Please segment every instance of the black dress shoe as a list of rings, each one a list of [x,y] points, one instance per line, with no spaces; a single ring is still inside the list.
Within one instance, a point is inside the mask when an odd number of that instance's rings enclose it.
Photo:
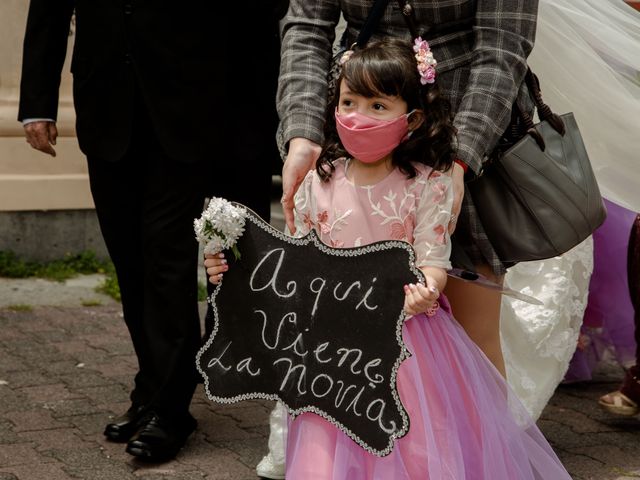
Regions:
[[[140,427],[145,412],[143,406],[132,406],[122,415],[116,418],[105,427],[104,434],[110,441],[117,442],[127,442],[136,432]]]
[[[136,433],[130,440],[127,445],[126,452],[136,457],[141,460],[153,462],[160,462],[169,460],[175,457],[179,451],[184,445],[190,434],[195,430],[197,422],[190,414],[178,420],[171,420],[157,414],[151,414]]]

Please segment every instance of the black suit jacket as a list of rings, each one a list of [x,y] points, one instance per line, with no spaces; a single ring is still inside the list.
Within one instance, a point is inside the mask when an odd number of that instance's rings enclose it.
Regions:
[[[172,157],[187,162],[199,161],[218,154],[231,147],[229,139],[242,121],[251,118],[251,109],[260,112],[273,111],[273,96],[263,88],[277,63],[277,16],[287,2],[280,0],[245,0],[238,9],[237,2],[202,0],[31,0],[25,36],[19,118],[56,118],[60,77],[65,56],[71,18],[75,8],[76,25],[72,64],[74,100],[77,116],[77,133],[81,149],[87,156],[115,160],[121,158],[129,145],[132,132],[134,93],[138,90],[145,103],[154,128],[166,153]]]

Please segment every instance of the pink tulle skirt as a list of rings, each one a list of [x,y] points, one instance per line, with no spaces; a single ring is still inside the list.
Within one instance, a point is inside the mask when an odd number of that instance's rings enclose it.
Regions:
[[[450,314],[446,299],[441,298],[442,307],[434,317],[419,315],[407,320],[403,329],[403,338],[413,356],[401,364],[397,383],[400,396],[410,418],[410,432],[398,440],[392,453],[385,457],[377,457],[365,451],[338,429],[322,418],[312,413],[303,414],[290,423],[286,454],[286,480],[401,480],[405,479],[454,480],[562,480],[570,477],[545,439],[496,370]]]

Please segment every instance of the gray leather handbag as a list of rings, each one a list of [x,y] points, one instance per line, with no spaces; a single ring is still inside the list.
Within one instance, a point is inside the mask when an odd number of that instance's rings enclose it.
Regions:
[[[535,125],[530,115],[516,108],[527,133],[506,150],[497,149],[496,154],[484,165],[482,173],[467,185],[488,238],[501,260],[506,263],[546,259],[562,254],[587,238],[606,219],[606,212],[584,143],[573,114],[555,115],[543,101],[537,77],[528,69],[526,81],[535,103],[541,122]]]

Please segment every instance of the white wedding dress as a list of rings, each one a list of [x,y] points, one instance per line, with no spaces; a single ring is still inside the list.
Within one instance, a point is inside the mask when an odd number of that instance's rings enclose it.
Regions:
[[[536,44],[528,62],[540,79],[543,97],[556,113],[574,112],[586,145],[603,196],[631,210],[640,211],[640,70],[640,14],[620,0],[540,0]],[[565,374],[576,347],[587,299],[589,281],[593,267],[593,242],[590,238],[562,256],[538,262],[525,262],[510,268],[505,278],[506,286],[542,300],[544,306],[537,306],[503,296],[501,318],[501,334],[509,383],[534,418],[538,417]],[[272,413],[270,420],[269,454],[258,464],[258,473],[268,478],[284,478],[284,441],[286,434],[286,413],[279,403]]]
[[[586,145],[603,197],[635,211],[640,211],[640,164],[638,154],[640,150],[640,14],[619,0],[541,0],[536,42],[529,61],[532,70],[539,76],[544,100],[557,113],[574,112]],[[565,374],[576,347],[588,295],[589,280],[593,267],[593,242],[589,239],[562,256],[542,261],[522,263],[510,268],[505,278],[506,286],[535,297],[543,302],[545,306],[536,306],[503,296],[501,318],[501,336],[509,383],[534,418],[538,417]]]
[[[542,261],[523,262],[510,269],[505,277],[505,286],[534,297],[545,304],[540,306],[503,296],[501,315],[501,340],[509,384],[534,419],[538,418],[545,406],[564,377],[577,345],[583,316],[587,303],[589,282],[593,268],[593,242],[590,238],[562,256]]]

